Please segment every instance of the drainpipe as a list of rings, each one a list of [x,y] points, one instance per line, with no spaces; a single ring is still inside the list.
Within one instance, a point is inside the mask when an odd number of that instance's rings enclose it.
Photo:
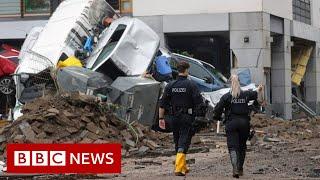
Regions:
[[[24,4],[24,0],[20,0],[20,17],[23,18],[24,18],[24,9],[25,5]]]

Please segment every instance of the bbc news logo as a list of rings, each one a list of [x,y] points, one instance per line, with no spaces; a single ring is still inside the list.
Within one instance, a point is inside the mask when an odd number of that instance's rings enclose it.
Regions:
[[[121,144],[7,144],[7,171],[10,173],[121,173]]]

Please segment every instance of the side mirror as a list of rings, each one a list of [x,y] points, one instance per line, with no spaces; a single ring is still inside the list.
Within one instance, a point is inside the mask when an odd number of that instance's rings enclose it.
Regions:
[[[214,82],[214,79],[210,77],[205,77],[203,80],[206,82],[204,83],[211,84]]]

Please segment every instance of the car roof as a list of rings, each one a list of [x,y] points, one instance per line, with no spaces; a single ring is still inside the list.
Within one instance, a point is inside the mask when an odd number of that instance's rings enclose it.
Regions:
[[[173,53],[170,55],[181,57],[189,60],[199,64],[199,65],[203,65],[204,64],[210,66],[215,69],[216,69],[214,66],[208,63],[201,60],[190,57],[183,55],[175,53]]]

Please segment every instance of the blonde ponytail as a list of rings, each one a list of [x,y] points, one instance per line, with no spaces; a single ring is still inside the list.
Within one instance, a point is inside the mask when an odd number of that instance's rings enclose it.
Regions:
[[[233,98],[236,98],[240,96],[240,93],[241,91],[239,79],[237,75],[233,74],[234,75],[231,75],[230,79],[231,83],[231,87],[230,92]]]

